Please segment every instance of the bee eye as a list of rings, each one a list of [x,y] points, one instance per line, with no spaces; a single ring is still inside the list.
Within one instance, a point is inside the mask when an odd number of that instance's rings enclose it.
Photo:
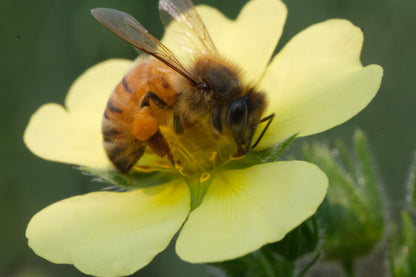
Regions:
[[[239,136],[239,134],[243,131],[247,124],[248,111],[248,107],[247,103],[248,101],[248,97],[244,96],[233,101],[229,107],[227,113],[227,122],[230,129],[234,134],[234,136]]]

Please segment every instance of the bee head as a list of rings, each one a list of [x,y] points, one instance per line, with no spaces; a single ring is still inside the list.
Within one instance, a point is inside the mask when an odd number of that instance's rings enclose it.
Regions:
[[[214,109],[213,120],[213,125],[215,129],[221,133],[222,131],[222,121],[235,141],[237,146],[237,153],[234,154],[234,157],[240,157],[247,153],[250,147],[256,129],[261,120],[261,116],[265,107],[265,98],[263,94],[251,89],[248,92],[248,93],[231,101],[229,105],[225,107],[225,111],[221,113],[218,109]],[[223,113],[223,119],[220,117]]]
[[[265,95],[252,87],[245,86],[241,80],[241,75],[240,71],[236,66],[218,58],[216,59],[200,59],[195,66],[195,75],[200,77],[198,91],[202,93],[194,93],[193,96],[200,95],[200,100],[191,102],[200,109],[205,100],[209,103],[205,105],[210,113],[211,111],[212,124],[213,128],[219,133],[227,134],[233,138],[237,147],[237,153],[234,154],[235,157],[243,156],[249,150],[253,136],[261,119],[261,117],[266,105]]]

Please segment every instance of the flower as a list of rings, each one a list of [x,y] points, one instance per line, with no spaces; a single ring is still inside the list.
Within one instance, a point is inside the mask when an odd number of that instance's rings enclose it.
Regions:
[[[173,236],[181,229],[176,243],[176,251],[183,260],[194,263],[215,262],[239,257],[257,249],[265,244],[277,241],[315,212],[326,193],[327,179],[324,173],[314,165],[303,161],[281,161],[260,164],[245,168],[216,170],[200,206],[191,211],[190,190],[183,178],[174,178],[161,185],[124,192],[95,192],[62,200],[42,210],[31,219],[26,232],[30,247],[39,255],[53,262],[73,264],[84,273],[102,276],[128,275],[143,267],[168,245]],[[376,94],[381,82],[382,69],[379,65],[362,66],[359,59],[363,38],[361,30],[345,20],[330,20],[313,25],[297,35],[269,62],[282,32],[287,12],[285,5],[280,0],[251,0],[243,9],[235,21],[230,20],[211,7],[201,6],[197,8],[219,52],[242,67],[246,78],[254,83],[267,94],[269,104],[265,114],[276,113],[275,118],[257,148],[265,149],[293,135],[304,136],[321,132],[344,122],[362,110]],[[109,60],[92,67],[76,80],[70,89],[64,107],[56,104],[45,104],[33,115],[24,134],[24,141],[32,152],[45,159],[93,168],[103,169],[111,167],[102,146],[101,118],[111,90],[122,78],[133,62],[125,60]],[[175,46],[175,29],[169,27],[162,41],[180,57],[186,55],[184,48]]]

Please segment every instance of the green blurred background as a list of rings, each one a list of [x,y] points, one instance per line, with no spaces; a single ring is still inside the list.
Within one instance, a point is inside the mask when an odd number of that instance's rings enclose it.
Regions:
[[[116,8],[132,14],[157,37],[162,37],[163,29],[158,17],[156,0],[132,0],[116,1],[102,0],[42,1],[20,0],[2,0],[0,4],[1,66],[1,131],[0,205],[0,276],[84,276],[71,266],[52,264],[35,255],[28,247],[24,234],[27,222],[38,211],[49,204],[61,199],[99,189],[103,186],[68,165],[45,161],[31,154],[22,141],[23,132],[30,117],[41,105],[50,102],[63,103],[69,86],[84,70],[101,61],[111,58],[135,58],[136,54],[131,47],[116,37],[95,21],[88,11],[98,6]],[[385,73],[380,91],[372,103],[362,112],[347,123],[321,134],[297,141],[292,148],[296,149],[303,141],[330,140],[341,137],[350,143],[353,132],[358,126],[366,133],[378,166],[379,174],[383,179],[384,189],[394,216],[403,203],[405,182],[416,145],[416,130],[415,126],[416,110],[415,78],[416,72],[411,65],[416,65],[416,0],[285,0],[290,12],[278,49],[296,33],[314,23],[331,18],[345,18],[364,29],[365,39],[362,54],[363,65],[377,63],[384,67]],[[153,261],[150,266],[140,272],[139,276],[201,276],[202,267],[181,262],[171,247]],[[232,0],[207,0],[194,2],[208,4],[216,7],[233,19],[246,1]]]

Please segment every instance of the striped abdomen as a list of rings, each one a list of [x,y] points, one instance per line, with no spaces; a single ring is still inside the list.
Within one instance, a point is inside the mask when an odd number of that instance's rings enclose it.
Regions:
[[[176,98],[176,94],[167,82],[174,72],[159,62],[152,59],[147,59],[130,70],[116,87],[109,98],[104,114],[102,122],[103,145],[108,157],[118,170],[123,173],[127,173],[143,154],[147,145],[155,147],[150,141],[137,139],[132,132],[135,117],[141,107],[143,97],[148,91],[152,91],[157,94],[172,106]],[[166,124],[166,116],[153,105],[151,105],[152,116],[154,116],[159,123]],[[161,156],[165,155],[169,152],[166,145],[160,145],[165,151],[154,151]]]

